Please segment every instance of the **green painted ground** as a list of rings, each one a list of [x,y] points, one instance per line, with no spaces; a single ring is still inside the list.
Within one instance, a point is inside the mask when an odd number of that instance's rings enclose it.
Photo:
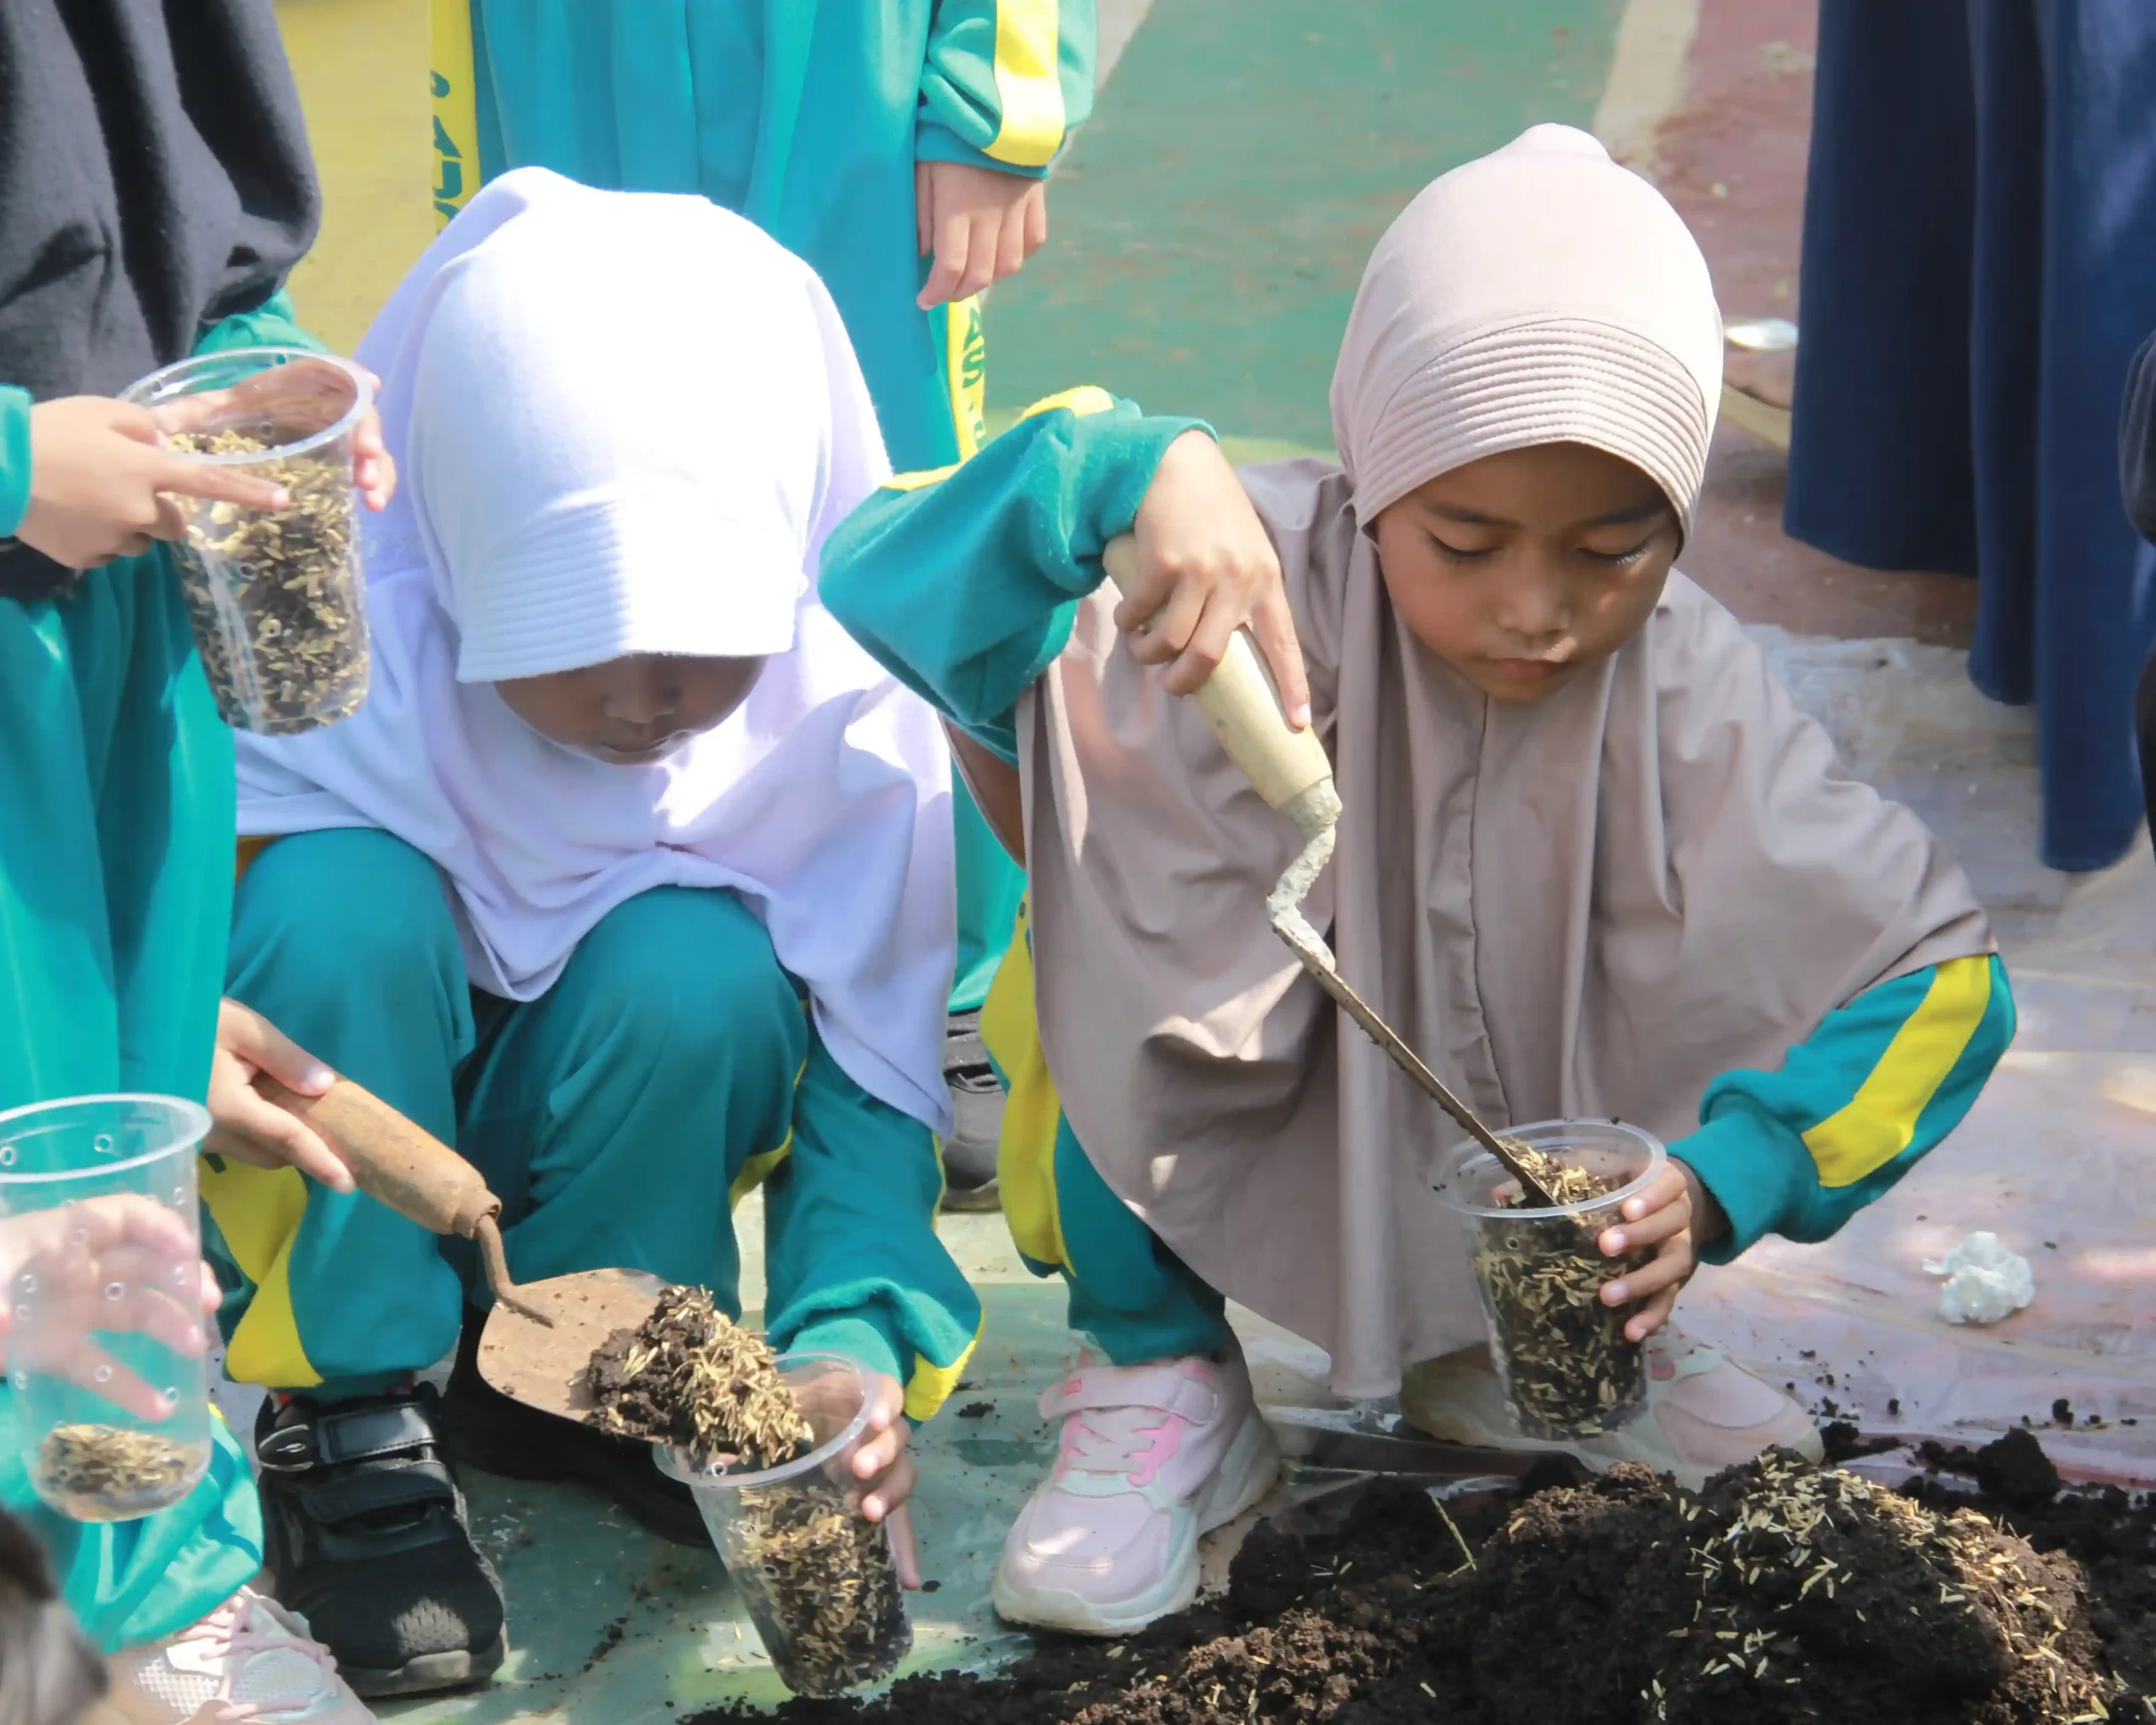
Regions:
[[[991,305],[990,386],[994,405],[1008,409],[1079,382],[1097,382],[1148,404],[1205,416],[1225,432],[1289,446],[1330,448],[1326,391],[1340,332],[1369,248],[1387,222],[1430,178],[1545,120],[1588,125],[1608,70],[1620,0],[1155,0],[1087,127],[1053,183],[1050,244]]]

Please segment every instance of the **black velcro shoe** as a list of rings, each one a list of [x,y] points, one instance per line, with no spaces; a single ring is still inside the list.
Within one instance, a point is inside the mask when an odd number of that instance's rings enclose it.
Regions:
[[[315,1637],[331,1650],[346,1681],[363,1698],[421,1694],[472,1684],[494,1674],[505,1657],[504,1599],[500,1581],[471,1539],[466,1506],[435,1429],[437,1401],[431,1387],[321,1404],[302,1398],[264,1405],[255,1441],[265,1531],[265,1567],[280,1604],[305,1617]]]
[[[648,1441],[622,1437],[517,1402],[485,1381],[478,1369],[477,1354],[487,1315],[467,1310],[442,1409],[442,1434],[457,1464],[506,1478],[532,1482],[579,1482],[608,1495],[638,1525],[677,1545],[710,1550],[713,1543],[687,1486],[660,1472]]]

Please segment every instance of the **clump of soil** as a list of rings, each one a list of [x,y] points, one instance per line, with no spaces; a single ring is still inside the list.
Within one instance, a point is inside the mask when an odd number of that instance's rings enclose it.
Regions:
[[[696,1486],[721,1554],[782,1680],[799,1695],[829,1697],[889,1674],[911,1646],[911,1633],[885,1528],[863,1519],[847,1502],[846,1454],[761,1483],[728,1483],[729,1475],[760,1474],[804,1457],[835,1433],[818,1433],[767,1344],[718,1311],[707,1290],[670,1288],[640,1327],[616,1332],[594,1353],[585,1374],[595,1407],[590,1422],[606,1430],[669,1444],[715,1483]],[[837,1411],[841,1429],[857,1404]]]
[[[701,1465],[719,1458],[758,1469],[782,1465],[814,1447],[813,1430],[776,1367],[776,1357],[764,1340],[736,1326],[701,1288],[674,1287],[662,1295],[651,1315],[634,1330],[618,1330],[593,1354],[585,1374],[595,1407],[589,1422],[609,1432],[670,1444]]]
[[[1433,1501],[1412,1487],[1379,1482],[1353,1494],[1342,1525],[1299,1539],[1268,1523],[1253,1533],[1233,1566],[1230,1591],[1122,1643],[1052,1642],[995,1680],[948,1674],[902,1680],[886,1698],[862,1706],[787,1703],[778,1717],[801,1724],[841,1719],[903,1725],[1225,1725],[1256,1719],[1350,1725],[1778,1725],[1877,1719],[1901,1725],[2047,1725],[2143,1716],[2156,1659],[2156,1541],[2147,1508],[2071,1496],[2004,1519],[1929,1481],[1897,1493],[1779,1451],[1687,1495],[1633,1465],[1459,1521],[1476,1556],[1471,1567]]]
[[[1478,1232],[1472,1262],[1492,1328],[1492,1352],[1521,1431],[1530,1437],[1555,1440],[1603,1433],[1622,1423],[1642,1402],[1646,1386],[1644,1346],[1624,1335],[1630,1310],[1609,1307],[1599,1297],[1606,1283],[1649,1262],[1653,1253],[1643,1249],[1614,1259],[1604,1256],[1594,1243],[1598,1231],[1619,1219],[1613,1212],[1488,1225]],[[1560,1204],[1587,1203],[1617,1190],[1621,1183],[1568,1163],[1518,1140],[1506,1140],[1513,1155]],[[1522,1210],[1536,1205],[1529,1194],[1516,1193],[1505,1207]]]

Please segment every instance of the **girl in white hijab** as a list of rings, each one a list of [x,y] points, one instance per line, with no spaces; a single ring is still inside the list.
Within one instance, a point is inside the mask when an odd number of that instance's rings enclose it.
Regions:
[[[1379,243],[1354,305],[1331,391],[1339,464],[1304,460],[1230,473],[1204,433],[1081,391],[1033,416],[937,487],[882,493],[826,548],[825,600],[856,636],[969,729],[963,760],[1030,869],[1031,964],[1006,964],[989,1029],[1012,1091],[1004,1144],[1005,1206],[1026,1255],[1070,1278],[1073,1319],[1101,1352],[1043,1399],[1065,1430],[1059,1460],[1009,1535],[995,1594],[1006,1616],[1079,1632],[1123,1633],[1191,1597],[1198,1534],[1255,1499],[1276,1461],[1221,1311],[1230,1297],[1327,1348],[1338,1394],[1404,1397],[1412,1415],[1449,1439],[1518,1446],[1489,1366],[1460,1229],[1432,1192],[1433,1151],[1458,1135],[1306,976],[1267,925],[1265,896],[1299,846],[1182,701],[1245,617],[1331,753],[1345,807],[1336,856],[1308,904],[1350,980],[1488,1121],[1616,1117],[1668,1140],[1673,1164],[1599,1241],[1604,1252],[1654,1254],[1604,1289],[1636,1339],[1660,1330],[1698,1253],[1726,1258],[1769,1231],[1818,1239],[1897,1178],[1963,1115],[2012,1033],[2012,1007],[1982,911],[1917,820],[1847,777],[1727,613],[1672,568],[1698,499],[1719,387],[1720,324],[1704,259],[1673,211],[1582,132],[1545,126],[1428,187]],[[1633,1456],[1694,1479],[1778,1441],[1817,1448],[1799,1408],[1719,1355],[1658,1337],[1646,1412],[1611,1435],[1572,1445],[1595,1465]],[[1145,582],[1125,602],[1100,590],[1105,541],[1134,527]]]
[[[776,1345],[851,1354],[879,1381],[864,1513],[888,1514],[910,1487],[902,1415],[934,1413],[974,1339],[978,1302],[935,1236],[943,1017],[954,945],[948,761],[937,717],[851,643],[819,604],[812,575],[825,535],[889,471],[854,355],[815,275],[748,222],[698,198],[601,193],[530,169],[487,187],[430,248],[363,344],[405,484],[365,545],[375,666],[367,705],[334,729],[239,743],[239,829],[259,843],[237,891],[228,992],[473,1159],[504,1200],[509,1265],[520,1281],[620,1265],[735,1298],[738,1258],[728,1199],[767,1180],[769,1331]],[[378,1695],[482,1676],[503,1656],[499,1585],[471,1542],[443,1453],[517,1477],[586,1478],[661,1533],[708,1543],[686,1492],[657,1476],[648,1449],[520,1409],[489,1391],[472,1368],[483,1289],[468,1261],[370,1199],[307,1183],[295,1169],[231,1167],[208,1180],[208,1202],[249,1293],[230,1340],[232,1374],[278,1391],[260,1429],[270,1566],[346,1670]],[[410,1385],[463,1338],[444,1404]]]

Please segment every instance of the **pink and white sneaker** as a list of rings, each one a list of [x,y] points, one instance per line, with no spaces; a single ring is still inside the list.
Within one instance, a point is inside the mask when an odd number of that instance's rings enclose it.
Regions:
[[[1278,1450],[1255,1404],[1247,1370],[1238,1353],[1225,1363],[1193,1357],[1129,1369],[1086,1363],[1040,1398],[1043,1417],[1063,1421],[1056,1466],[1022,1508],[1006,1541],[993,1589],[995,1610],[1006,1621],[1110,1637],[1129,1634],[1193,1601],[1198,1590],[1199,1535],[1235,1519],[1263,1497],[1280,1468]]]
[[[216,1610],[173,1637],[113,1654],[108,1662],[111,1682],[104,1714],[131,1725],[375,1725],[375,1717],[337,1674],[334,1657],[311,1637],[305,1620],[250,1588],[243,1588]]]

